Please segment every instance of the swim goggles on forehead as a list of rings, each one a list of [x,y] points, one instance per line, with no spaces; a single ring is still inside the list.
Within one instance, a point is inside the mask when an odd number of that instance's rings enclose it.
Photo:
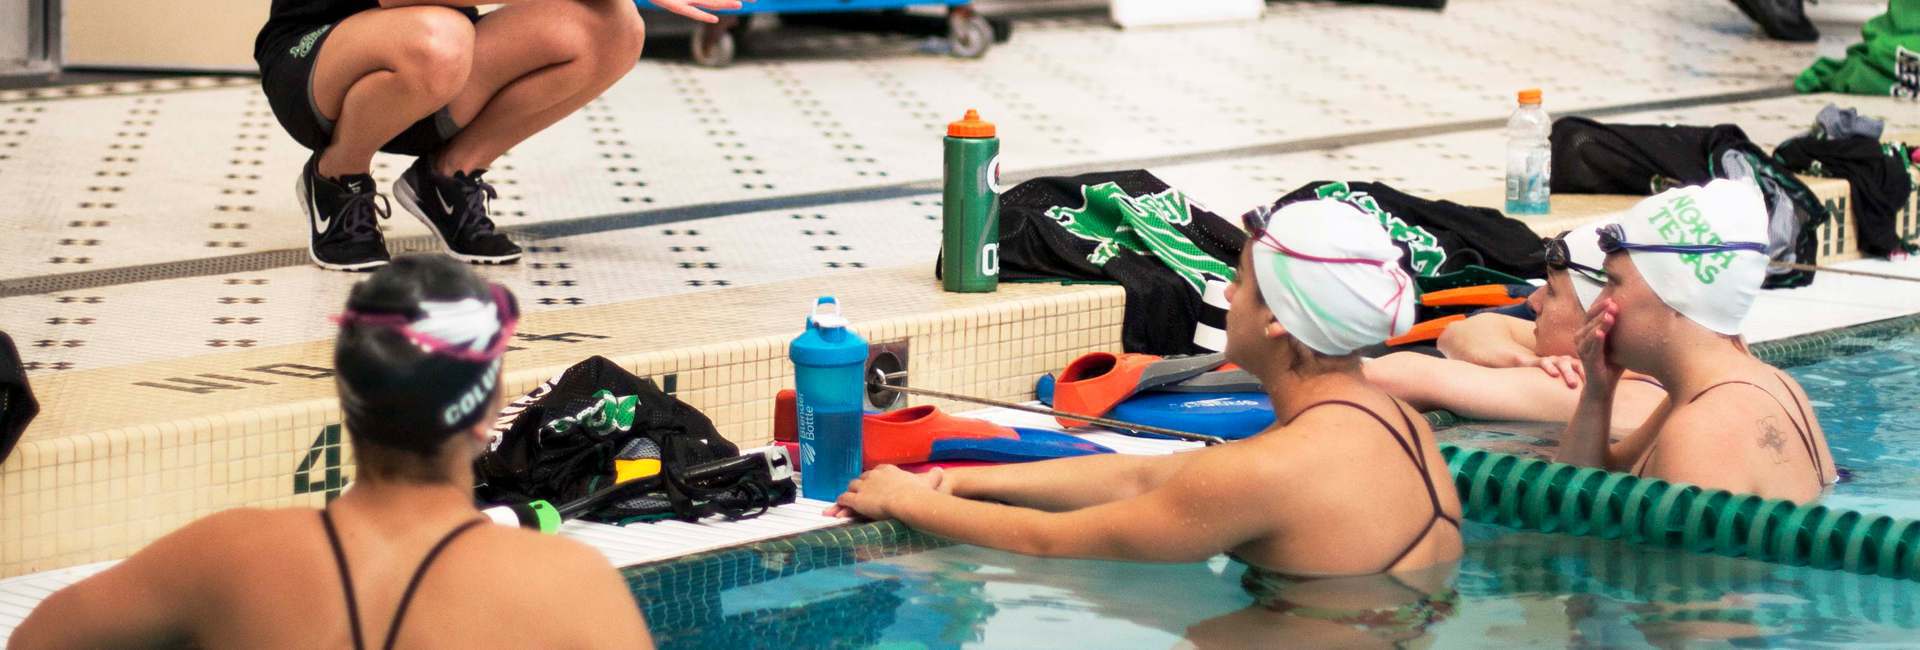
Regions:
[[[1268,227],[1273,210],[1261,207],[1242,215],[1242,222],[1250,237],[1250,244],[1263,245],[1290,258],[1325,264],[1349,264],[1370,266],[1388,273],[1396,280],[1396,290],[1388,300],[1377,308],[1392,315],[1392,320],[1389,324],[1389,339],[1397,329],[1399,312],[1396,306],[1401,298],[1408,290],[1411,282],[1405,273],[1401,273],[1398,265],[1386,261],[1361,258],[1337,258],[1316,256],[1291,249],[1268,232]]]
[[[1746,251],[1766,253],[1767,244],[1754,242],[1725,242],[1713,244],[1647,244],[1633,243],[1626,241],[1623,227],[1618,224],[1609,224],[1599,229],[1599,245],[1602,252],[1608,254],[1624,251],[1630,251],[1694,255]]]
[[[430,316],[423,311],[416,314],[378,313],[365,313],[348,310],[333,319],[339,324],[389,328],[430,354],[476,363],[487,363],[500,358],[505,352],[516,328],[520,315],[518,304],[512,293],[505,287],[496,283],[489,283],[497,327],[491,342],[482,350],[476,351],[471,345],[452,343],[438,336],[421,331],[415,327],[416,323]],[[480,328],[491,324],[478,324]]]
[[[1572,261],[1571,255],[1566,239],[1568,232],[1563,232],[1555,237],[1542,239],[1545,253],[1545,262],[1550,269],[1567,271],[1581,276],[1595,284],[1607,284],[1607,274],[1602,270]]]

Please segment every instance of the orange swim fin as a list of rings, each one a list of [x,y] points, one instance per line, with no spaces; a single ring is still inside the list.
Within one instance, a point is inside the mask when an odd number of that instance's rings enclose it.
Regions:
[[[1246,372],[1227,364],[1223,354],[1167,357],[1139,353],[1116,354],[1096,352],[1084,355],[1070,363],[1055,383],[1051,403],[1053,409],[1077,415],[1102,417],[1117,405],[1138,394],[1151,391],[1220,393],[1259,391],[1258,381]],[[1055,418],[1064,427],[1084,426],[1086,422],[1069,418]]]
[[[928,461],[932,456],[935,442],[939,440],[956,439],[1017,438],[1019,433],[1012,429],[981,420],[951,416],[932,406],[918,406],[891,412],[865,415],[863,423],[863,467],[869,469],[884,464],[898,465]]]
[[[1415,324],[1407,333],[1386,341],[1387,346],[1392,347],[1437,340],[1447,327],[1455,323],[1465,320],[1467,315],[1457,314]]]
[[[1517,290],[1526,285],[1488,284],[1433,291],[1422,294],[1419,299],[1422,305],[1433,307],[1504,307],[1525,302],[1524,295],[1516,296]]]
[[[1097,417],[1103,416],[1116,405],[1135,393],[1148,368],[1162,359],[1158,356],[1133,353],[1117,355],[1100,351],[1081,356],[1069,364],[1057,381],[1053,406],[1057,410],[1078,415]],[[1057,422],[1064,427],[1085,426],[1088,422],[1056,417]]]

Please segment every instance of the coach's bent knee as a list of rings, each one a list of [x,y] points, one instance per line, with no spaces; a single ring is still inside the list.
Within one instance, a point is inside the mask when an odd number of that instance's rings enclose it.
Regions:
[[[587,26],[594,35],[594,47],[593,58],[604,62],[608,71],[617,74],[623,74],[632,68],[642,54],[645,40],[645,25],[634,3],[629,0],[594,0],[590,3],[593,7],[591,24]]]
[[[466,85],[472,67],[474,35],[474,25],[459,12],[440,7],[414,7],[408,9],[400,27],[396,29],[394,70],[420,94],[449,100]]]

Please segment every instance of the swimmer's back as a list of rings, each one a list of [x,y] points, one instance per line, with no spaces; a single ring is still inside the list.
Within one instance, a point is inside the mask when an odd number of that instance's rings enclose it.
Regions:
[[[1839,476],[1826,437],[1804,388],[1792,376],[1755,359],[1746,367],[1726,373],[1725,378],[1689,396],[1674,396],[1678,401],[1651,444],[1633,465],[1633,473],[1737,492],[1804,503],[1818,499]]]
[[[1275,501],[1274,515],[1281,519],[1280,534],[1266,541],[1236,551],[1242,558],[1277,572],[1305,577],[1355,575],[1423,569],[1458,559],[1462,549],[1458,524],[1461,507],[1432,433],[1418,413],[1381,393],[1325,402],[1306,411],[1282,428],[1254,438],[1265,446],[1262,456],[1286,458],[1291,468],[1268,496]]]
[[[147,632],[128,638],[103,637],[106,645],[187,642],[206,647],[355,647],[340,572],[317,509],[295,508],[274,510],[236,510],[209,516],[153,544],[141,553],[97,577],[93,588],[55,595],[84,600],[90,610],[106,599],[123,617],[114,627]],[[596,551],[575,542],[490,524],[475,526],[451,540],[422,575],[396,640],[396,647],[652,647],[638,609],[619,574]],[[409,580],[434,545],[466,520],[387,522],[383,524],[337,511],[332,514],[353,582],[364,648],[382,648]],[[63,646],[77,639],[46,639]]]

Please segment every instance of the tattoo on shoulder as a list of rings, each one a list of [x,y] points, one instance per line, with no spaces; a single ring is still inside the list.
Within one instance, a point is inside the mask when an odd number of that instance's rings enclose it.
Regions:
[[[1757,444],[1762,448],[1771,450],[1776,464],[1781,464],[1787,462],[1785,451],[1786,438],[1775,416],[1766,416],[1757,421],[1757,428],[1760,433]]]

